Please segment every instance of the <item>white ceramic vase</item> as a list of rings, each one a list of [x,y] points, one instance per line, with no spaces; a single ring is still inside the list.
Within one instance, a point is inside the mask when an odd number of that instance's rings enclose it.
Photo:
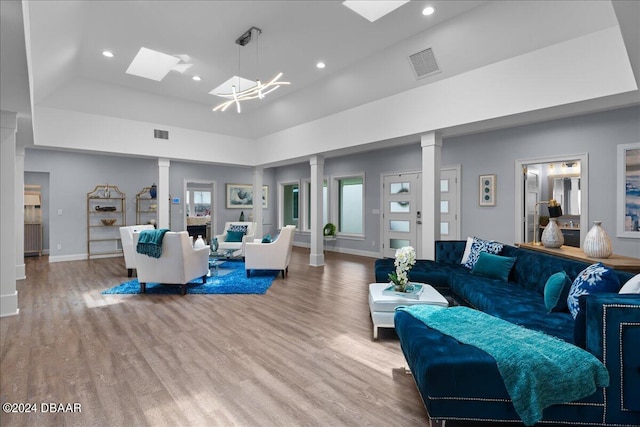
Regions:
[[[564,237],[561,230],[557,224],[557,218],[550,218],[547,226],[545,227],[541,237],[541,241],[544,246],[548,248],[558,248],[562,246],[564,242]]]
[[[197,239],[195,241],[193,245],[194,248],[197,249],[205,247],[206,245],[201,235],[199,235]]]
[[[608,258],[612,253],[612,245],[609,237],[601,225],[601,221],[594,221],[594,224],[585,237],[583,248],[584,253],[589,257],[596,258]]]

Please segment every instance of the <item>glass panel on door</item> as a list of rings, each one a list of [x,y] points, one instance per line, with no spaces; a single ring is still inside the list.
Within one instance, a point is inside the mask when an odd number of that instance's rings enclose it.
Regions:
[[[389,247],[392,249],[397,249],[401,248],[405,246],[410,246],[410,240],[406,239],[392,239],[394,238],[390,239],[390,243]]]
[[[400,220],[390,220],[389,224],[390,228],[390,231],[405,232],[410,232],[410,221]]]
[[[408,202],[390,202],[390,212],[393,213],[409,213],[410,211],[410,202],[406,201]]]
[[[441,222],[440,226],[440,230],[441,236],[445,236],[449,235],[449,222]]]
[[[408,182],[403,182],[399,183],[391,183],[389,187],[390,189],[390,194],[394,194],[409,193],[410,191],[410,183]]]

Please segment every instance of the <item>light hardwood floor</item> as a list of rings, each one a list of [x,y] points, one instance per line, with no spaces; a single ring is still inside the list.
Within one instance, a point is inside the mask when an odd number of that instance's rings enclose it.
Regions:
[[[28,279],[18,282],[20,314],[0,319],[1,402],[58,403],[81,403],[81,413],[0,414],[0,425],[5,426],[146,426],[166,425],[175,426],[287,426],[292,425],[405,426],[428,424],[427,414],[411,377],[401,370],[406,366],[395,331],[382,329],[378,341],[373,340],[367,300],[368,283],[373,282],[373,259],[327,252],[325,267],[309,267],[307,249],[295,248],[288,278],[278,277],[265,295],[101,295],[101,291],[127,280],[123,259],[116,258],[48,264],[47,258],[26,258]]]

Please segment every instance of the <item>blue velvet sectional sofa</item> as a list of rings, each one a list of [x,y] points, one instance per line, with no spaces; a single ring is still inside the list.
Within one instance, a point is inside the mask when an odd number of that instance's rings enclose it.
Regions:
[[[581,310],[575,321],[569,312],[548,312],[543,299],[545,282],[553,274],[564,270],[572,281],[588,264],[521,248],[505,245],[500,255],[516,258],[507,282],[473,274],[460,263],[465,247],[466,241],[437,241],[436,246],[436,261],[419,260],[410,273],[410,280],[432,284],[444,294],[452,296],[460,303],[533,330],[540,331],[586,349],[604,363],[610,376],[610,385],[581,400],[551,406],[544,409],[542,423],[601,426],[640,426],[640,295],[626,295],[606,293],[583,296],[579,299]],[[449,420],[462,420],[490,422],[520,422],[493,358],[481,349],[460,342],[431,328],[403,310],[395,313],[395,327],[404,354],[433,425]],[[376,282],[388,282],[387,274],[393,270],[393,259],[378,259],[375,264]],[[634,275],[630,273],[615,271],[622,285]]]

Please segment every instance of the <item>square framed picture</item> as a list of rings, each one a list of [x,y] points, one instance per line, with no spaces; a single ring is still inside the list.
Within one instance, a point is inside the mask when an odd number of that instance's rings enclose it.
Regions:
[[[616,233],[618,237],[640,238],[640,142],[636,143],[617,145],[617,208]]]
[[[252,209],[254,204],[253,197],[253,186],[248,184],[232,184],[226,183],[226,209]],[[268,186],[264,185],[262,193],[262,205],[263,209],[268,208]]]
[[[489,207],[496,206],[496,184],[497,178],[496,174],[487,174],[479,176],[479,206],[484,207]]]

